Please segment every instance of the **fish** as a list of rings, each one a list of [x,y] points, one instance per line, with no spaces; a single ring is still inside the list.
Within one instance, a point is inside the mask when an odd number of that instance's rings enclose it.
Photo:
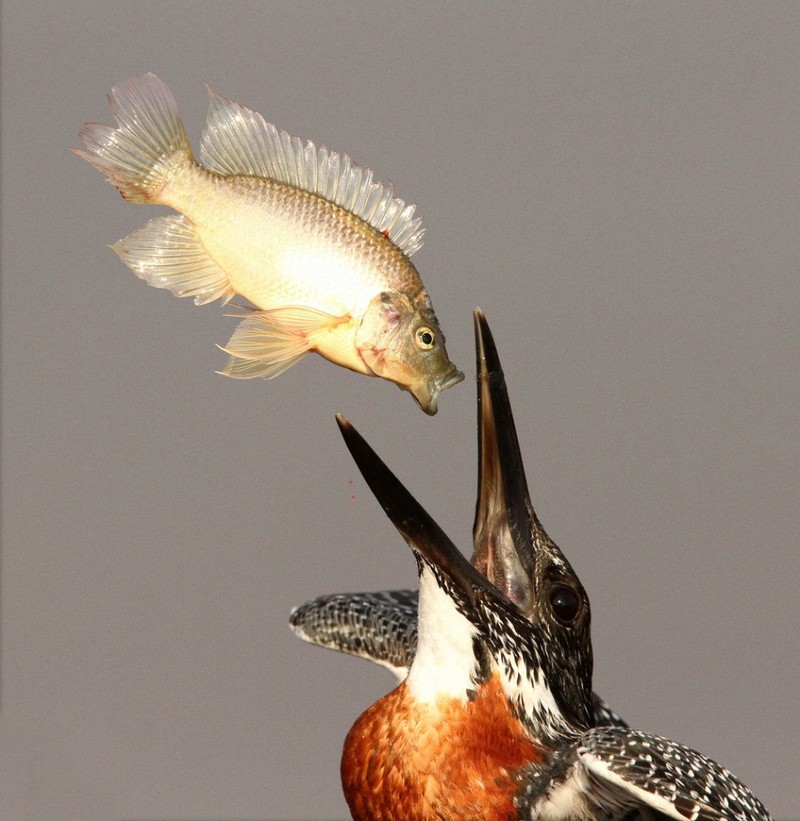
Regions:
[[[157,75],[150,73],[114,85],[108,99],[117,127],[87,122],[78,135],[84,147],[71,149],[98,169],[128,202],[166,205],[178,213],[157,217],[111,246],[138,277],[179,297],[192,297],[197,306],[242,297],[251,304],[240,306],[243,318],[223,350],[230,356],[222,374],[235,378],[275,378],[312,352],[351,371],[388,380],[409,393],[429,416],[437,412],[439,394],[465,378],[451,361],[427,291],[410,257],[421,246],[424,229],[414,206],[395,196],[394,186],[376,181],[372,169],[357,165],[349,156],[280,131],[256,112],[209,89],[209,109],[200,144],[200,161],[196,160],[171,90]]]

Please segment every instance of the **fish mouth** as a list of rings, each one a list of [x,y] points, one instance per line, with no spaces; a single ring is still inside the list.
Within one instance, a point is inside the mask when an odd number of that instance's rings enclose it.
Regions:
[[[438,397],[443,391],[464,380],[464,373],[451,364],[451,369],[446,373],[435,378],[432,385],[426,382],[409,389],[412,395],[424,412],[431,416],[436,414],[438,410]]]
[[[449,372],[443,376],[436,379],[436,384],[437,392],[440,393],[465,379],[464,373],[459,370],[452,364]]]

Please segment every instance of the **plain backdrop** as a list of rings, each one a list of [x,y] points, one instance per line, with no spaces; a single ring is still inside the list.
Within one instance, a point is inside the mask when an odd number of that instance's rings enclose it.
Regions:
[[[800,87],[800,7],[795,3],[376,3],[4,2],[2,8],[2,617],[0,716],[0,815],[5,819],[341,819],[348,815],[337,777],[341,744],[356,716],[394,684],[378,667],[301,643],[287,627],[291,607],[322,593],[415,585],[414,561],[358,475],[333,423],[335,411],[348,416],[452,537],[469,553],[476,480],[472,307],[485,309],[504,363],[534,502],[545,526],[573,564],[592,598],[596,689],[636,727],[683,741],[732,768],[779,819],[799,818],[798,515]],[[215,374],[235,323],[217,304],[201,308],[138,281],[107,246],[165,209],[126,204],[93,168],[67,151],[85,120],[111,122],[105,97],[113,83],[150,69],[171,85],[196,146],[206,110],[205,82],[293,133],[347,152],[418,205],[429,231],[416,259],[465,382],[441,396],[439,416],[428,418],[396,387],[310,358],[274,381],[232,381]]]

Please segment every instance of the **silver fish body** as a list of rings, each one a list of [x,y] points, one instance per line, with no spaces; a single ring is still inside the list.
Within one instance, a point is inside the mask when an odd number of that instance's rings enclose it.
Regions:
[[[210,91],[209,113],[201,145],[202,164],[195,161],[170,90],[153,74],[116,85],[109,97],[118,128],[87,123],[80,135],[87,149],[75,151],[98,168],[128,201],[164,204],[180,213],[154,219],[113,246],[125,263],[145,281],[201,304],[240,295],[254,305],[224,348],[231,356],[223,374],[240,378],[277,376],[312,351],[349,370],[386,379],[411,392],[426,413],[436,413],[438,393],[464,378],[449,360],[431,302],[410,256],[420,245],[423,229],[412,207],[395,197],[392,187],[373,181],[371,171],[357,166],[347,157],[278,131],[255,112]]]

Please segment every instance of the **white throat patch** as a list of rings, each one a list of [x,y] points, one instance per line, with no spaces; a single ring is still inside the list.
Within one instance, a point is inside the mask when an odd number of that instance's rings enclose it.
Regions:
[[[457,609],[454,602],[440,587],[431,569],[423,565],[420,581],[418,616],[418,636],[416,654],[409,671],[407,682],[411,696],[418,702],[431,703],[443,695],[466,702],[467,698],[466,691],[474,686],[473,675],[477,669],[473,646],[476,629]]]

